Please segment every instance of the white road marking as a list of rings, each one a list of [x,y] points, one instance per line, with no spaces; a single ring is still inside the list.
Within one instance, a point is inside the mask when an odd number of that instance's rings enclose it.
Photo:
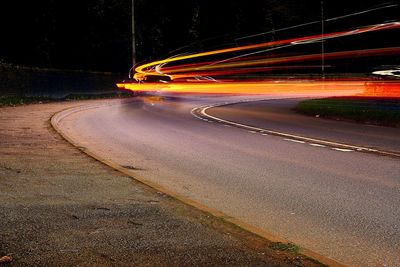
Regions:
[[[301,143],[303,144],[306,142],[303,141],[292,139],[285,138],[284,140],[297,143]]]
[[[396,157],[400,157],[400,154],[395,152],[385,151],[375,149],[366,147],[361,147],[347,144],[307,137],[265,129],[255,127],[246,125],[215,117],[206,113],[207,108],[208,109],[212,107],[209,105],[205,105],[197,108],[192,109],[192,115],[195,110],[199,113],[200,119],[207,121],[209,120],[201,118],[204,116],[205,117],[214,119],[228,127],[233,126],[248,129],[249,132],[254,133],[260,133],[265,136],[269,134],[284,137],[289,137],[284,140],[300,143],[309,143],[309,145],[316,147],[329,147],[334,150],[343,152],[362,151],[376,153]],[[227,103],[215,104],[211,106],[215,107],[229,105],[246,102],[257,101],[261,101],[264,99],[253,100],[249,99],[249,100],[236,101]],[[349,149],[333,147],[335,146],[347,147]]]
[[[315,147],[327,147],[324,145],[312,143],[308,144]]]
[[[355,151],[350,149],[335,148],[331,148],[334,150],[344,152],[350,152]]]

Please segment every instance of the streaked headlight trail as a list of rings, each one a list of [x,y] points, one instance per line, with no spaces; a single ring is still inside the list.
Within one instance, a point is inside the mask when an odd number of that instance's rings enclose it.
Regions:
[[[314,52],[302,53],[293,51],[294,47],[311,44],[344,37],[400,28],[400,21],[366,26],[351,30],[303,37],[222,49],[187,55],[178,56],[141,65],[135,68],[134,82],[120,83],[116,85],[120,88],[135,91],[160,92],[247,94],[308,94],[353,95],[391,97],[400,97],[400,80],[376,81],[370,78],[351,77],[343,75],[338,78],[320,79],[306,79],[297,77],[290,79],[270,79],[262,78],[263,74],[284,70],[302,70],[318,68],[322,58],[326,61],[333,60],[341,60],[357,58],[367,58],[400,55],[400,46],[319,53]],[[244,74],[257,74],[258,78],[247,79],[243,78]],[[271,54],[284,48],[292,48],[291,52]],[[234,75],[241,75],[240,79]]]

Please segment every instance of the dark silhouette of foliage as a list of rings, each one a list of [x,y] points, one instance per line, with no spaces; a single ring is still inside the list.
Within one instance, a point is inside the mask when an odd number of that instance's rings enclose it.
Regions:
[[[0,45],[0,59],[11,63],[32,66],[75,69],[87,69],[105,71],[120,71],[125,72],[130,68],[131,56],[131,0],[40,0],[36,1],[15,0],[1,2],[0,19],[2,38]],[[321,17],[321,0],[251,0],[247,1],[231,0],[135,0],[136,11],[137,55],[138,61],[147,61],[179,53],[285,38],[320,33],[320,27],[318,23],[311,26],[289,31],[276,31],[281,28],[313,21],[319,21]],[[384,11],[365,14],[326,23],[326,31],[340,30],[345,28],[399,19],[399,8],[392,8]],[[385,4],[399,2],[364,0],[361,5],[359,1],[324,0],[325,18],[330,18],[364,10]],[[236,39],[240,37],[268,31],[272,33],[246,39]]]

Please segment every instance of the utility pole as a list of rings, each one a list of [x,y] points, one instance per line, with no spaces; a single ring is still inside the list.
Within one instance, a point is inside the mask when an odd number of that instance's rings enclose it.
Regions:
[[[321,0],[321,37],[321,65],[322,79],[325,79],[325,60],[324,35],[324,2],[325,1]]]
[[[136,51],[135,34],[135,28],[134,11],[134,0],[132,0],[132,5],[131,9],[132,17],[132,65],[133,67],[136,63]]]

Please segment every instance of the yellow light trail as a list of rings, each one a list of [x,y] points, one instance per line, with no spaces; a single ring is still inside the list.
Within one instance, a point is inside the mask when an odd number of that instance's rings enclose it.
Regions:
[[[291,39],[244,46],[224,49],[182,56],[175,57],[157,61],[138,66],[135,70],[134,78],[140,80],[149,75],[153,75],[157,76],[164,75],[170,77],[172,80],[176,78],[174,75],[169,75],[162,72],[163,67],[168,63],[176,62],[191,59],[214,55],[224,54],[230,52],[236,52],[259,48],[264,48],[287,44],[296,45],[321,41],[323,39],[325,40],[335,38],[376,31],[400,28],[400,22],[390,22],[392,23],[381,24],[363,27],[358,29],[321,35],[310,36]],[[210,68],[216,68],[216,65],[211,64]],[[230,65],[222,65],[222,68]],[[242,64],[247,64],[243,62]]]
[[[315,81],[299,80],[297,81],[279,81],[257,82],[224,82],[220,83],[210,82],[205,82],[201,83],[195,82],[173,82],[164,84],[162,83],[137,83],[117,84],[121,88],[134,91],[157,92],[182,93],[221,94],[248,94],[259,95],[263,94],[274,95],[280,94],[295,95],[342,95],[340,96],[350,95],[380,97],[400,97],[400,82],[385,82],[363,81]]]
[[[310,36],[238,47],[229,48],[170,58],[145,64],[137,67],[134,77],[137,82],[117,83],[118,88],[135,91],[156,92],[208,93],[223,94],[291,94],[295,95],[308,94],[351,95],[369,96],[400,97],[400,81],[384,82],[371,81],[370,79],[302,80],[289,80],[273,81],[269,80],[247,81],[223,80],[217,81],[208,77],[246,73],[267,72],[284,69],[306,68],[301,63],[321,60],[321,54],[294,55],[290,54],[274,54],[266,56],[252,56],[256,54],[277,49],[281,46],[285,47],[318,42],[329,39],[377,31],[400,28],[400,21],[363,27],[358,29],[327,34]],[[334,59],[395,55],[400,54],[400,47],[381,48],[333,52],[324,54],[325,60]],[[255,52],[249,52],[219,61],[209,61],[189,63],[188,62],[210,56],[248,51],[253,50]],[[167,81],[153,82],[147,77],[168,77]],[[294,67],[293,63],[299,64]],[[281,64],[290,64],[285,66]]]

